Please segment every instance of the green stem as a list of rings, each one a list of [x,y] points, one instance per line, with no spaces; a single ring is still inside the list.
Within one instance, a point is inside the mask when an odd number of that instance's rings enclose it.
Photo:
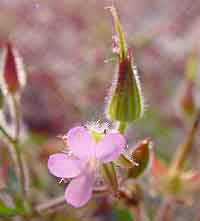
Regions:
[[[126,168],[131,168],[133,165],[133,163],[128,159],[127,158],[124,154],[121,154],[118,159],[117,162],[122,166]],[[127,127],[127,122],[120,122],[119,121],[117,130],[122,134],[124,134]]]
[[[8,146],[12,160],[13,160],[14,168],[16,176],[18,179],[19,180],[22,194],[23,196],[22,185],[23,181],[23,177],[21,172],[22,170],[21,171],[22,164],[20,163],[21,161],[21,159],[19,155],[18,145],[15,140],[11,137],[5,129],[0,125],[0,131],[7,140],[8,142]]]
[[[25,198],[27,197],[27,192],[29,184],[29,179],[28,175],[24,158],[19,147],[20,128],[20,116],[19,99],[18,94],[11,94],[12,107],[14,126],[15,124],[15,131],[13,140],[14,140],[16,144],[15,147],[17,159],[19,165],[20,175],[20,181],[21,185],[22,193]]]
[[[120,121],[118,124],[118,131],[122,134],[124,134],[127,127],[127,123],[125,122]]]
[[[14,166],[16,173],[16,174],[19,179],[20,184],[21,188],[21,190],[23,198],[26,197],[25,184],[25,172],[23,164],[22,155],[21,157],[20,149],[21,149],[18,142],[10,136],[6,130],[0,125],[0,131],[9,142],[10,143],[10,147],[11,157],[13,158]]]
[[[112,162],[108,162],[110,163],[103,164],[101,168],[101,170],[105,180],[109,186],[110,188],[113,192],[113,193],[117,194],[118,190],[118,181],[115,168],[115,164]]]
[[[200,121],[200,111],[199,111],[190,130],[188,134],[184,143],[180,145],[176,154],[175,155],[174,160],[172,162],[171,166],[171,170],[172,172],[175,171],[182,169],[190,151],[192,147],[193,141],[194,143],[194,138],[198,128]]]
[[[0,130],[1,132],[6,138],[10,143],[14,144],[15,142],[13,139],[1,125],[0,126]]]
[[[46,200],[46,202],[40,204],[35,206],[35,213],[36,211],[35,215],[40,215],[40,214],[53,208],[54,209],[59,206],[62,205],[66,204],[66,201],[64,196],[63,195],[52,199]],[[109,192],[108,188],[106,187],[108,186],[101,186],[103,187],[98,187],[93,189],[93,194],[96,196],[98,196]]]
[[[9,142],[8,146],[11,156],[12,159],[14,164],[14,169],[17,177],[20,179],[21,175],[20,176],[20,171],[19,167],[20,168],[18,159],[17,155],[16,144],[15,140],[11,137],[5,129],[0,125],[0,131],[3,135],[8,141]]]
[[[17,95],[13,94],[11,96],[13,111],[13,118],[15,126],[15,132],[14,136],[16,141],[19,139],[20,131],[20,113],[18,101]]]

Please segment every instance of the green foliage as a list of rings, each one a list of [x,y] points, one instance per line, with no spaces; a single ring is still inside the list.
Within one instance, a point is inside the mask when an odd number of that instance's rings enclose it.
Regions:
[[[115,221],[134,221],[134,220],[131,213],[129,209],[125,208],[114,208],[112,212],[112,220]]]
[[[7,216],[12,216],[17,214],[16,209],[12,208],[9,207],[5,205],[3,201],[0,201],[0,215]]]
[[[33,144],[40,145],[44,145],[42,144],[46,143],[47,140],[45,136],[41,134],[33,132],[30,132],[28,139],[26,141],[26,145]]]
[[[18,215],[22,213],[22,210],[19,208],[14,208],[7,206],[1,199],[0,202],[0,215],[3,216],[13,216]]]
[[[13,170],[11,169],[9,169],[8,172],[7,183],[7,187],[8,191],[16,195],[17,194],[19,193],[20,189],[19,183],[17,179]]]

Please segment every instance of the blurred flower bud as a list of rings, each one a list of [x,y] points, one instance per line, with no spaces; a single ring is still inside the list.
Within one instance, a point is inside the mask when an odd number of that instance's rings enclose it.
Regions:
[[[186,62],[185,71],[185,76],[188,81],[193,81],[195,79],[196,71],[197,73],[198,60],[198,56],[196,48],[194,48],[189,55],[189,56]]]
[[[116,173],[115,168],[115,166],[113,162],[109,162],[111,163],[104,164],[102,165],[101,170],[101,171],[103,175],[103,177],[105,181],[113,192],[116,193],[118,192],[118,182]]]
[[[170,173],[170,172],[166,174],[168,175],[162,178],[164,179],[161,179],[161,184],[163,188],[164,192],[164,193],[169,194],[176,195],[174,194],[179,194],[182,190],[183,183],[182,182],[180,175],[180,173],[178,172]]]
[[[142,174],[147,167],[148,163],[149,163],[150,155],[150,149],[151,143],[149,139],[145,139],[145,140],[140,141],[136,146],[135,150],[132,153],[132,159],[134,163],[132,168],[130,168],[128,172],[128,176],[132,178],[136,178]]]
[[[194,98],[194,82],[190,81],[185,81],[183,85],[181,90],[180,101],[179,100],[181,109],[185,114],[189,115],[193,115],[195,112],[196,108]]]
[[[197,192],[199,191],[200,183],[200,172],[196,170],[180,172],[181,171],[171,171],[167,169],[169,168],[165,168],[163,172],[158,174],[161,176],[155,176],[155,174],[153,174],[152,185],[153,190],[165,195],[172,196],[180,196],[184,194],[185,193]]]
[[[133,58],[132,53],[126,48],[126,44],[119,19],[116,11],[114,7],[110,7],[111,12],[114,18],[114,21],[117,34],[117,41],[114,37],[114,48],[113,50],[115,54],[117,54],[118,67],[117,70],[116,79],[113,83],[111,90],[110,97],[107,108],[107,114],[109,119],[118,121],[123,122],[131,122],[136,119],[142,116],[143,112],[143,100],[141,92],[140,82],[138,77],[136,68],[132,66],[132,62]]]
[[[25,74],[23,65],[22,60],[18,53],[17,49],[13,47],[10,43],[8,43],[4,46],[3,50],[2,67],[2,85],[4,92],[16,93],[18,91],[25,85]]]
[[[179,105],[181,109],[182,112],[187,115],[190,116],[194,114],[196,110],[195,98],[194,94],[195,86],[195,77],[197,70],[197,63],[198,63],[197,59],[197,55],[196,50],[192,50],[186,62],[185,73],[185,77],[181,86],[179,90]]]
[[[178,171],[170,171],[168,167],[153,154],[151,155],[153,155],[150,169],[149,174],[151,177],[151,189],[152,189],[154,193],[158,193],[166,195],[171,196],[179,194],[182,190],[182,185],[183,183],[181,179],[180,174]]]

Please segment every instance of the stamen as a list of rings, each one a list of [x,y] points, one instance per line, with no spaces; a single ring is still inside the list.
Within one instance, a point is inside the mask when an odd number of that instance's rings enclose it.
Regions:
[[[64,180],[64,178],[61,178],[61,180],[59,182],[60,185]]]

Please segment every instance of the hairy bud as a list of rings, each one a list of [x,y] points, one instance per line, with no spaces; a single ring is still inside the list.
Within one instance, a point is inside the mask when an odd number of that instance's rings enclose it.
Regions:
[[[2,67],[2,77],[2,87],[4,92],[15,93],[21,89],[25,84],[25,74],[23,66],[22,60],[16,48],[15,48],[9,43],[8,43],[4,46],[3,50]]]
[[[192,116],[196,111],[195,94],[195,78],[197,71],[197,66],[198,62],[196,50],[192,50],[186,62],[185,71],[185,76],[183,81],[180,87],[178,95],[179,95],[179,105],[182,113],[183,113],[189,116]]]
[[[132,155],[132,159],[134,163],[132,168],[130,168],[128,174],[129,172],[129,177],[135,178],[141,175],[145,170],[146,169],[149,162],[150,156],[150,149],[151,143],[149,139],[146,139],[141,141],[136,145],[134,152],[133,150]]]
[[[117,41],[115,36],[114,52],[117,56],[117,69],[116,78],[111,88],[110,98],[108,103],[107,110],[107,115],[109,119],[118,121],[123,122],[131,122],[143,115],[143,101],[139,79],[137,73],[136,67],[133,67],[132,63],[133,61],[133,57],[131,51],[126,49],[126,44],[119,19],[116,12],[115,8],[111,7],[110,9],[113,16],[116,30],[117,34]]]

